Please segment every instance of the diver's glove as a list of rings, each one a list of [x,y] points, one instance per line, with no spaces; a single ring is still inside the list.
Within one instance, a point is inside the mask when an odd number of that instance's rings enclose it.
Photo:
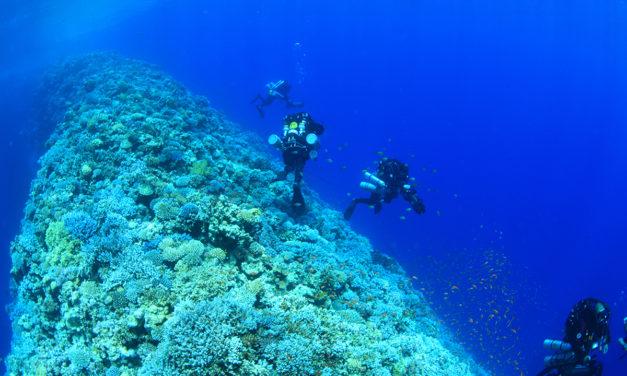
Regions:
[[[404,199],[409,203],[412,208],[417,214],[421,214],[425,213],[426,209],[422,199],[418,197],[415,189],[409,185],[404,185],[402,194]]]

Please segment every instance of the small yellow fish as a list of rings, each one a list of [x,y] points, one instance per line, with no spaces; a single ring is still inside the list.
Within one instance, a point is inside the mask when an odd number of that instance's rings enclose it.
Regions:
[[[347,196],[349,196],[350,198],[351,194],[350,192],[349,192],[347,192]]]
[[[410,212],[412,211],[412,208],[406,208],[405,211]]]
[[[377,154],[382,156],[382,155],[385,153],[381,151],[377,151]]]
[[[438,216],[441,216],[441,213],[438,209],[436,212]]]
[[[333,163],[333,160],[330,158],[328,158],[327,161],[329,163]]]
[[[401,220],[405,220],[407,218],[405,216],[401,216],[399,217]]]
[[[414,158],[416,156],[414,154],[410,154],[410,158]]]

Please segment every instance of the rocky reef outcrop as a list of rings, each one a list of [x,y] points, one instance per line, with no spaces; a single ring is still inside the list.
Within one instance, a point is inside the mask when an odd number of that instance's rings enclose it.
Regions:
[[[110,54],[92,54],[67,61],[51,70],[44,80],[42,112],[56,125],[32,187],[21,229],[11,246],[13,302],[9,308],[13,327],[12,350],[7,359],[8,375],[99,375],[114,376],[199,375],[378,375],[471,375],[484,373],[440,325],[421,294],[413,289],[396,261],[373,250],[367,239],[354,233],[338,214],[305,187],[309,213],[295,218],[290,212],[291,184],[274,179],[282,167],[259,138],[224,119],[205,98],[193,95],[154,66]]]

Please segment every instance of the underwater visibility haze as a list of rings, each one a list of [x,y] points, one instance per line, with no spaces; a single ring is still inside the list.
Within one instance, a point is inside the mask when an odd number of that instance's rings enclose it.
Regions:
[[[606,375],[625,375],[627,364],[619,338],[625,336],[627,221],[627,3],[621,0],[602,1],[284,1],[154,1],[7,1],[0,15],[0,141],[2,273],[0,294],[7,313],[0,315],[2,374],[15,375],[537,375],[544,367],[543,339],[563,340],[568,315],[579,300],[592,297],[607,303],[611,339],[607,353],[593,350]],[[303,127],[318,124],[324,128],[306,148],[318,154],[304,163],[302,184],[295,189],[291,173],[283,180],[283,153],[265,142],[272,133],[284,139],[284,116],[302,113]],[[349,221],[342,214],[353,199],[371,195],[359,185],[385,161],[394,158],[408,165],[407,187],[375,214],[376,202],[357,205]],[[289,82],[289,107],[281,97],[259,110],[255,107],[269,95],[266,83]],[[425,213],[418,211],[412,197],[423,200]],[[301,190],[304,206],[293,200]]]

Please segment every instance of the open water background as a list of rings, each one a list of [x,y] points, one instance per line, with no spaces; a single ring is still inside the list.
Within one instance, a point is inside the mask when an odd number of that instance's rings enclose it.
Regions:
[[[408,162],[428,210],[422,217],[406,211],[400,200],[386,206],[378,216],[359,206],[351,222],[355,229],[370,238],[377,249],[396,257],[432,301],[443,320],[478,359],[500,375],[536,374],[542,367],[541,341],[546,337],[560,338],[569,309],[579,300],[592,295],[609,303],[612,309],[612,343],[609,354],[600,357],[606,365],[606,375],[624,375],[627,363],[616,360],[621,354],[617,338],[623,335],[622,317],[627,315],[626,233],[627,223],[627,5],[619,0],[435,1],[222,1],[7,1],[3,2],[0,18],[0,239],[0,299],[8,304],[9,243],[18,232],[24,203],[51,125],[38,117],[35,93],[46,67],[67,57],[94,51],[112,51],[158,65],[192,91],[204,95],[230,119],[265,136],[279,131],[286,109],[276,102],[261,120],[248,102],[269,80],[286,79],[293,84],[292,98],[305,101],[305,110],[327,127],[320,159],[307,165],[304,180],[340,211],[358,194],[361,169],[374,167],[381,154]],[[9,351],[10,325],[4,313],[0,320],[0,357]]]

